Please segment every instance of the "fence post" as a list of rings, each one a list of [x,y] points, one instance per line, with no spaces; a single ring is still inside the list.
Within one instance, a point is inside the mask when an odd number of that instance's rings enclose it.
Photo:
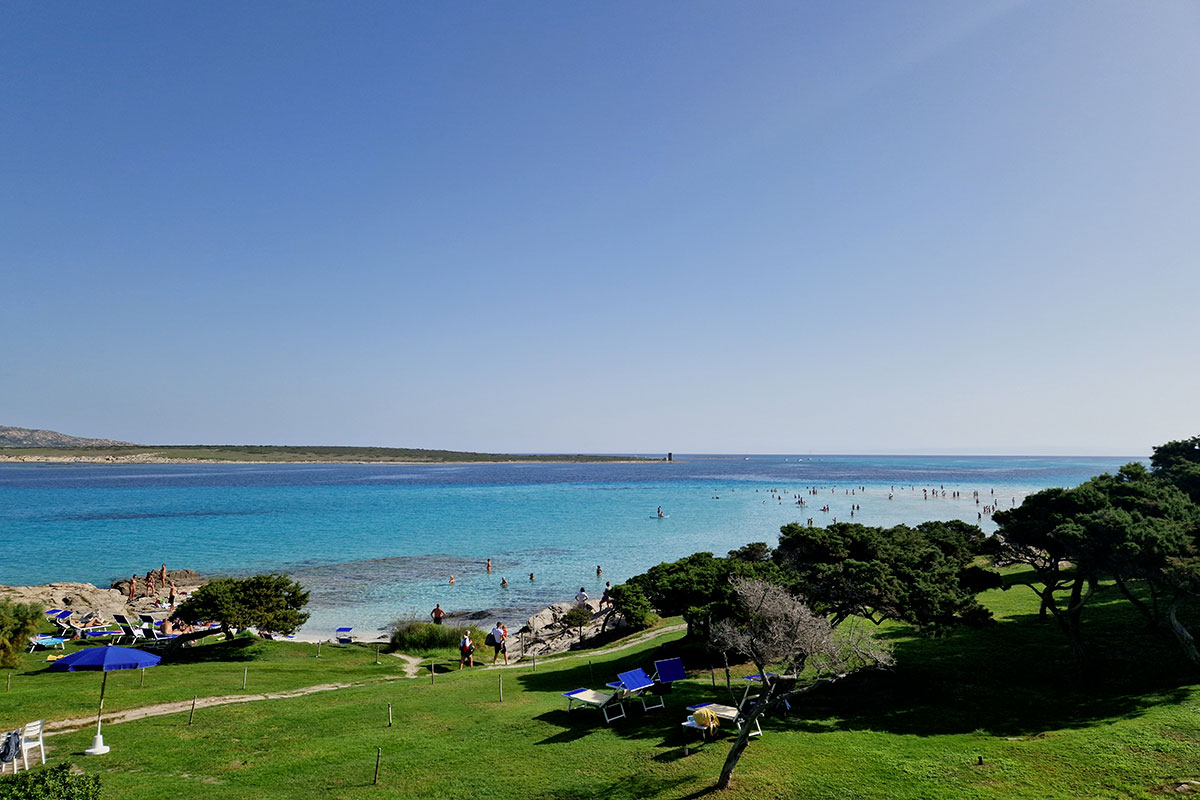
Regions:
[[[248,671],[248,667],[245,667],[244,671],[242,687],[243,692],[246,688],[247,684]]]
[[[318,645],[317,650],[316,658],[320,659],[321,643],[319,640],[317,644]]]
[[[388,709],[388,728],[392,727],[393,723],[392,714],[392,703],[389,702],[387,705]]]
[[[502,675],[498,675],[499,696],[499,700],[502,704],[503,700],[503,690]]]
[[[191,706],[191,710],[189,716],[188,726],[191,726],[193,722],[197,698],[198,697],[194,696]]]
[[[373,781],[373,785],[377,785],[378,781],[381,759],[381,755],[382,749],[380,746],[377,750],[377,759],[375,768],[375,772]]]

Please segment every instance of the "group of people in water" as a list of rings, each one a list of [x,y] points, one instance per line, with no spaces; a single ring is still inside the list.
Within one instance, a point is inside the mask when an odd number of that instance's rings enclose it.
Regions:
[[[498,620],[485,640],[485,644],[494,648],[493,665],[500,657],[507,665],[507,626]],[[464,634],[459,644],[460,656],[459,670],[466,666],[474,666],[475,645],[471,640],[469,628]],[[431,622],[441,626],[448,615],[438,602],[430,613]],[[611,592],[612,588],[611,582],[606,582],[599,604],[601,609],[612,606]],[[581,586],[574,599],[577,607],[586,607],[590,600],[585,587]],[[493,570],[492,558],[487,558],[485,566],[486,572],[490,574]],[[598,578],[604,574],[601,565],[597,565],[595,571]],[[507,580],[502,576],[501,587],[507,587]],[[532,571],[528,577],[532,583],[536,577]],[[455,578],[451,574],[450,584],[455,584]]]

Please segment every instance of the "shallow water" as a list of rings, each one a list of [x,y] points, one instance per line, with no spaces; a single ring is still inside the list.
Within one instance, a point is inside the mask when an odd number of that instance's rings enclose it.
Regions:
[[[449,610],[499,609],[499,616],[513,623],[548,603],[570,599],[581,585],[596,597],[607,579],[616,583],[661,561],[704,550],[722,554],[749,541],[775,542],[780,525],[813,517],[815,524],[850,520],[850,505],[862,505],[851,521],[883,525],[949,518],[976,522],[981,505],[1010,508],[1029,492],[1052,486],[1072,486],[1133,458],[818,456],[680,456],[672,463],[417,465],[0,465],[0,584],[38,584],[60,579],[103,584],[165,564],[215,574],[291,573],[313,592],[307,632],[322,633],[350,624],[366,636],[400,616],[425,617],[436,601]],[[795,506],[794,494],[803,495],[807,508]],[[923,500],[922,489],[939,490]],[[803,494],[818,485],[818,497]],[[985,515],[983,529],[995,529]]]

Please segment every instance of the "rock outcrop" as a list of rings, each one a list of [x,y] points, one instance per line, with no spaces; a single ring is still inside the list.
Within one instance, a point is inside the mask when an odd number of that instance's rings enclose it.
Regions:
[[[578,627],[567,627],[563,620],[564,616],[577,605],[571,601],[552,605],[528,618],[526,625],[519,630],[516,636],[509,635],[509,655],[511,661],[515,655],[521,657],[559,653],[582,646],[602,632],[623,627],[627,624],[622,616],[610,608],[601,611],[599,601],[591,600],[586,604],[591,612],[591,620],[582,627],[582,637]],[[512,646],[518,642],[523,643],[524,648]]]
[[[118,580],[109,588],[100,588],[88,583],[58,582],[35,586],[0,586],[0,598],[21,603],[37,603],[46,609],[57,608],[75,611],[78,618],[90,612],[95,612],[105,619],[111,620],[113,614],[146,613],[165,610],[161,603],[169,597],[167,591],[161,591],[157,598],[144,596],[145,585],[139,576],[138,595],[132,602],[128,598],[129,579]],[[207,582],[191,569],[168,571],[168,578],[175,581],[178,590],[177,603],[193,590]]]

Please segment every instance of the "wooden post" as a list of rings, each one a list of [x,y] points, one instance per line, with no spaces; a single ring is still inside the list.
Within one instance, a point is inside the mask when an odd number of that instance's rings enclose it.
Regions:
[[[595,682],[593,665],[591,660],[588,661],[590,679],[593,684]]]
[[[248,671],[248,667],[245,667],[243,677],[242,690],[245,691],[247,684]]]
[[[532,657],[532,671],[536,671],[536,655],[535,653]]]
[[[378,781],[381,759],[381,755],[382,749],[380,746],[377,750],[377,759],[375,768],[375,772],[373,781],[373,785],[377,785]]]
[[[712,685],[714,687],[716,686],[715,679],[715,670],[714,666],[710,663],[710,673]]]
[[[430,672],[431,678],[431,686],[435,685],[436,659],[431,658]]]
[[[11,689],[11,681],[12,673],[11,671],[7,673],[6,684],[6,692],[9,692]]]
[[[317,651],[316,658],[320,658],[321,643],[322,642],[318,641],[318,646]]]
[[[499,696],[499,700],[502,704],[503,700],[503,692],[502,675],[498,675]]]
[[[191,710],[189,716],[188,726],[191,726],[193,722],[197,698],[198,697],[194,696],[191,706]]]
[[[141,668],[140,673],[140,679],[139,688],[144,688],[145,668]]]
[[[392,727],[393,723],[392,712],[392,703],[389,702],[387,705],[388,709],[388,728]]]
[[[378,665],[380,664],[380,658],[379,660],[380,652],[380,647],[378,643],[376,646],[376,659],[375,664]]]

